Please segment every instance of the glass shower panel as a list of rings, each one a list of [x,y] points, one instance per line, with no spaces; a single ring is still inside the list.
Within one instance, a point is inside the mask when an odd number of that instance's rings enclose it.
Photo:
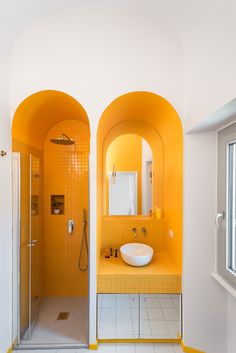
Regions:
[[[41,252],[41,238],[42,234],[41,229],[42,225],[39,218],[40,212],[40,190],[41,186],[40,181],[40,163],[38,158],[32,155],[28,155],[21,153],[20,156],[20,217],[21,221],[20,232],[20,338],[22,342],[26,341],[31,339],[33,326],[37,321],[39,309],[41,289],[41,267],[42,269],[40,256]]]
[[[30,207],[31,211],[30,226],[30,261],[31,265],[30,272],[31,277],[30,280],[30,305],[31,311],[30,315],[31,331],[37,321],[38,317],[41,296],[42,288],[42,261],[41,257],[42,245],[42,223],[40,218],[41,214],[40,195],[41,184],[40,173],[40,159],[35,156],[31,155],[30,162],[30,185]]]
[[[30,240],[30,159],[29,155],[21,153],[20,158],[20,243],[20,294],[19,292],[20,298],[19,303],[20,301],[20,339],[26,340],[30,338],[30,315],[29,296],[30,284],[29,282],[30,274],[29,270],[30,266],[30,254],[28,245]]]

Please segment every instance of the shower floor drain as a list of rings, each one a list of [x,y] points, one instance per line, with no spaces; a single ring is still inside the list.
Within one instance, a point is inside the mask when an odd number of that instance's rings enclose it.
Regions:
[[[58,320],[67,320],[69,316],[70,312],[59,312],[57,319]]]

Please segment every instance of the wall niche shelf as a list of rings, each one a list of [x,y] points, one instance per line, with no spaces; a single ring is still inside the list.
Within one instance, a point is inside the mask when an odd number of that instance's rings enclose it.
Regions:
[[[51,195],[51,215],[64,215],[64,210],[65,196],[63,195]]]

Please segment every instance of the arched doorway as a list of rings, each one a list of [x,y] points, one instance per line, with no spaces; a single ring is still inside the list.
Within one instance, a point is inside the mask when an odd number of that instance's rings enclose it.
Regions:
[[[97,206],[98,211],[97,226],[97,257],[98,267],[97,280],[99,311],[103,311],[103,303],[109,300],[114,302],[116,312],[121,313],[124,302],[128,305],[131,300],[130,311],[125,313],[126,323],[121,321],[115,316],[113,326],[108,333],[104,328],[101,315],[100,320],[100,328],[98,332],[98,338],[102,340],[112,339],[132,339],[173,341],[180,342],[181,330],[181,316],[180,312],[182,287],[181,283],[182,267],[182,223],[183,211],[182,207],[183,173],[182,169],[183,159],[183,135],[181,121],[177,113],[170,103],[162,97],[150,92],[132,92],[123,95],[114,100],[105,110],[102,115],[99,123],[97,135],[97,189],[98,193]],[[143,159],[139,158],[140,165],[133,166],[138,154],[143,156],[143,139],[149,143],[152,153],[151,161],[153,166],[151,174],[152,183],[152,206],[149,214],[142,212],[145,208],[140,206],[138,214],[110,212],[109,205],[111,192],[108,186],[111,182],[116,183],[116,177],[118,173],[132,171],[138,176],[144,168]],[[104,261],[104,250],[110,247],[119,249],[126,243],[137,243],[150,246],[153,250],[153,256],[151,262],[142,268],[135,269],[127,265],[121,254],[114,260],[112,256],[108,270],[106,259]],[[152,318],[149,323],[142,310],[146,302],[156,301],[160,307],[165,304],[166,298],[173,306],[173,322],[169,323],[167,319],[150,314]],[[136,177],[140,184],[137,190],[137,200],[143,200],[144,186],[145,179]],[[135,134],[140,137],[135,148],[130,134]],[[122,143],[114,145],[114,140],[119,136]],[[115,201],[122,204],[121,197],[123,191],[119,191],[119,198]],[[131,187],[123,193],[125,197],[130,193]],[[132,306],[136,307],[135,316],[132,312]],[[109,151],[111,146],[113,152],[112,157]],[[107,169],[107,157],[110,163]],[[114,176],[110,183],[110,175]],[[125,331],[123,327],[130,328]],[[126,138],[121,138],[126,133]]]
[[[31,95],[20,104],[15,113],[12,126],[13,178],[13,208],[15,230],[14,231],[14,248],[16,256],[13,268],[19,268],[14,285],[17,290],[16,306],[18,314],[16,318],[17,325],[15,329],[18,343],[22,346],[58,346],[62,345],[85,346],[88,342],[88,218],[89,211],[88,164],[90,145],[90,131],[88,118],[83,106],[72,97],[62,92],[50,90],[45,90]],[[17,289],[17,280],[19,284]]]

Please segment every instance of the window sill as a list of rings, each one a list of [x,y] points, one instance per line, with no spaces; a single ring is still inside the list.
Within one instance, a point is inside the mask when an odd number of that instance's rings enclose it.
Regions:
[[[225,279],[218,274],[216,273],[212,273],[212,276],[217,282],[219,284],[228,292],[235,298],[236,298],[236,289],[229,284]]]

